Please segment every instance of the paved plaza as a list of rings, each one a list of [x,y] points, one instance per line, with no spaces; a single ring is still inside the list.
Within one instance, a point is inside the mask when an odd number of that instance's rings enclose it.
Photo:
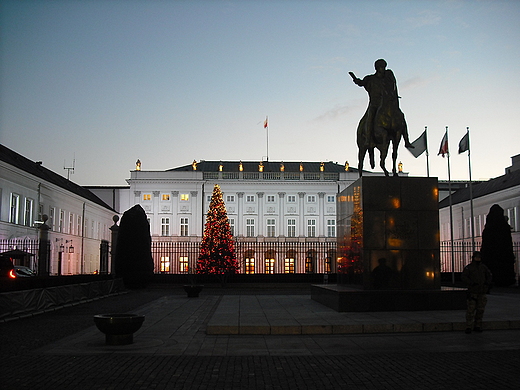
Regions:
[[[176,289],[152,288],[145,291],[135,291],[0,324],[2,365],[1,372],[2,388],[11,389],[327,389],[519,389],[520,384],[520,295],[517,288],[505,289],[489,295],[483,333],[464,334],[464,310],[424,312],[339,313],[312,300],[309,286],[257,289],[244,287],[206,288],[199,298],[187,298],[179,285]],[[106,346],[103,334],[93,325],[92,315],[110,312],[129,312],[146,315],[144,325],[134,336],[134,343],[126,346]]]

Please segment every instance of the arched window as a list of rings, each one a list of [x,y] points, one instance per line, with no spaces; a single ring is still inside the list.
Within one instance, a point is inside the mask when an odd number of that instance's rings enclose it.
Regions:
[[[285,257],[284,264],[284,273],[295,273],[295,265],[296,251],[294,250],[288,250]]]
[[[245,271],[246,274],[254,274],[255,272],[255,257],[254,259],[255,254],[254,250],[247,250],[245,253],[244,257]]]
[[[315,268],[317,255],[316,251],[312,249],[311,249],[306,252],[305,266],[305,272],[308,273],[313,273],[315,272]]]
[[[273,250],[269,250],[265,252],[265,259],[264,263],[265,271],[266,274],[274,274],[276,252]]]

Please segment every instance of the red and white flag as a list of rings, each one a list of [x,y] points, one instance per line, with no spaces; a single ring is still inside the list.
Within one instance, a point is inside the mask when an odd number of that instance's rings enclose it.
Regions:
[[[446,157],[444,156],[447,155],[449,151],[448,146],[448,136],[447,132],[446,132],[441,142],[440,147],[438,154],[438,155],[442,155],[442,157]]]
[[[266,115],[266,118],[264,122],[264,128],[267,128],[268,126],[268,118]]]

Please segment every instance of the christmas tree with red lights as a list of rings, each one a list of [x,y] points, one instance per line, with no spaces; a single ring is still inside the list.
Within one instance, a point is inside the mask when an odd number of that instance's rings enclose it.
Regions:
[[[225,206],[221,190],[219,185],[215,185],[212,196],[207,215],[205,227],[200,249],[197,265],[197,273],[206,274],[213,274],[223,277],[238,272],[238,265],[235,253],[233,239]]]

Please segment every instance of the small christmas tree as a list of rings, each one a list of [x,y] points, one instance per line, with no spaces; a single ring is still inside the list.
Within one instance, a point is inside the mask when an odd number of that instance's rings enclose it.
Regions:
[[[235,253],[233,239],[221,190],[219,185],[215,185],[207,216],[197,264],[197,273],[206,274],[214,274],[218,276],[223,284],[227,276],[238,271],[238,265]]]

